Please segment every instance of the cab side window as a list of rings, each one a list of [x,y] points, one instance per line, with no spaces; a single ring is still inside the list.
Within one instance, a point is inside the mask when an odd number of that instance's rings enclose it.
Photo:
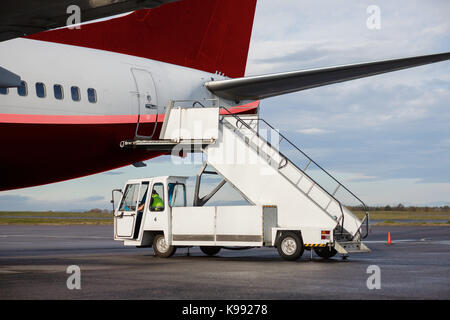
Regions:
[[[142,182],[140,194],[139,199],[138,211],[143,211],[147,198],[147,193],[149,186],[149,182]]]
[[[150,210],[153,211],[164,211],[164,188],[162,183],[155,183],[152,190],[150,202]]]
[[[185,207],[186,205],[186,196],[185,185],[180,183],[169,183],[168,186],[168,193],[169,205],[172,207]]]

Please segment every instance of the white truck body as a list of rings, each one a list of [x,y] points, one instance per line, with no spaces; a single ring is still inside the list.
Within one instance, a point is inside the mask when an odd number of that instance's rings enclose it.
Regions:
[[[278,227],[278,220],[277,207],[270,205],[215,206],[193,207],[172,207],[168,202],[169,197],[167,188],[164,188],[164,211],[151,211],[150,201],[147,197],[141,220],[139,225],[137,210],[120,210],[121,205],[116,210],[114,220],[114,240],[124,241],[124,245],[133,246],[151,246],[150,237],[145,233],[160,232],[164,234],[169,245],[182,246],[274,246],[276,234],[280,230],[299,230],[298,226],[290,226]],[[153,185],[159,183],[166,187],[169,183],[185,184],[187,177],[155,177],[128,181],[123,190],[127,190],[131,185],[138,185],[138,192],[145,190],[152,190]],[[326,230],[331,231],[333,228],[313,227],[308,226],[301,229],[303,239],[305,243],[326,244],[332,241],[332,236],[325,240],[321,239],[321,231]],[[150,188],[143,187],[148,183]],[[122,196],[121,203],[125,200]]]

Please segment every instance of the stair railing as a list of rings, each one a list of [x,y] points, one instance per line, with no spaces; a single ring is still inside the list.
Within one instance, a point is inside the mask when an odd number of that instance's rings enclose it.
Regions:
[[[358,233],[361,236],[361,230],[364,224],[366,225],[366,234],[360,238],[364,239],[367,237],[369,230],[369,221],[368,208],[364,202],[333,176],[299,148],[270,124],[262,118],[254,119],[250,121],[255,121],[262,122],[275,132],[280,136],[279,144],[283,139],[292,147],[308,159],[308,161],[304,169],[299,168],[296,164],[291,162],[302,174],[308,177],[311,181],[315,181],[305,172],[312,163],[336,183],[337,183],[336,189],[331,193],[322,187],[319,187],[330,196],[330,201],[324,209],[326,212],[333,199],[338,203],[341,212],[341,216],[338,220],[341,226],[341,230],[343,230],[344,216],[343,208],[342,204],[335,196],[339,189],[342,188],[355,199],[360,203],[365,213],[365,216],[358,230],[355,234],[355,237]],[[221,106],[220,109],[225,110],[228,114],[236,119],[236,127],[239,131],[244,127],[253,133],[252,137],[256,135],[260,139],[266,143],[280,154],[282,158],[277,169],[281,169],[288,164],[288,158],[284,155],[266,139],[260,135],[258,131],[251,127],[250,125],[235,114],[231,113],[226,107]]]

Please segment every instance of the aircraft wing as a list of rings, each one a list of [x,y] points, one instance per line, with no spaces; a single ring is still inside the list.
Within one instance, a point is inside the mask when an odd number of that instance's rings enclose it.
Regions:
[[[0,41],[3,41],[35,33],[67,25],[67,20],[72,13],[67,13],[67,8],[72,5],[76,5],[80,7],[81,11],[80,18],[82,23],[83,22],[119,14],[144,8],[153,8],[166,3],[177,1],[178,0],[56,0],[2,0],[0,7]]]
[[[288,72],[246,77],[207,82],[205,85],[211,92],[220,97],[227,99],[236,101],[247,100],[258,100],[279,95],[308,89],[326,85],[380,74],[446,60],[450,59],[450,52],[445,53],[420,56],[398,59],[363,63],[306,70]]]

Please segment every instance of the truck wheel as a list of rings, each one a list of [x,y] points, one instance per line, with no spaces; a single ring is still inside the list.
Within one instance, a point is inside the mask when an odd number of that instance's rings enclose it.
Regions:
[[[166,242],[163,234],[158,234],[154,237],[153,244],[153,248],[156,256],[164,258],[168,258],[172,256],[175,252],[176,251],[176,247],[168,245],[167,244]]]
[[[331,258],[332,257],[337,254],[337,251],[335,249],[328,246],[324,247],[315,247],[314,250],[317,255],[322,258],[327,259]]]
[[[304,251],[303,241],[299,235],[293,232],[283,232],[278,242],[277,249],[279,254],[283,259],[291,261],[296,260],[300,258]]]
[[[200,250],[205,254],[209,256],[213,256],[217,254],[221,249],[221,247],[217,246],[200,246]]]

